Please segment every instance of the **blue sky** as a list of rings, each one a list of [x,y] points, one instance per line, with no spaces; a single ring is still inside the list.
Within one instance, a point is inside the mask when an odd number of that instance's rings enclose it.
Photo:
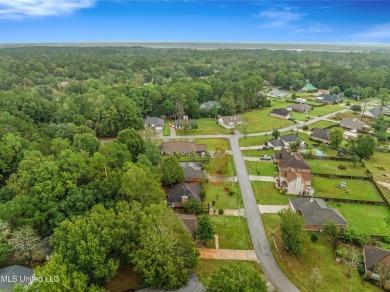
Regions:
[[[390,43],[390,1],[318,1],[314,0],[298,1],[215,1],[178,0],[174,1],[95,0],[0,0],[0,42],[93,42],[116,41],[163,41],[226,42],[323,42]]]

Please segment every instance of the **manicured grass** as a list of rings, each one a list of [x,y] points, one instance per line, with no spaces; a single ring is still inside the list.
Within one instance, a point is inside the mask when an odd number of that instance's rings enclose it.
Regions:
[[[200,144],[207,144],[208,146],[208,151],[215,151],[216,148],[221,148],[225,150],[230,150],[230,144],[228,139],[213,139],[209,138],[211,139],[195,139],[194,142]]]
[[[211,166],[214,159],[215,158],[210,158],[209,161],[209,163],[204,163],[202,166],[203,169],[206,170],[207,174],[211,175],[215,175],[220,176],[230,177],[234,176],[234,164],[233,157],[229,155],[230,161],[228,165],[228,169],[227,173],[223,175],[213,172],[212,167],[213,166]]]
[[[330,206],[339,210],[347,221],[350,227],[359,232],[374,235],[390,235],[390,230],[387,226],[384,220],[388,215],[388,211],[387,207],[383,206],[364,205],[358,204],[337,203],[333,202],[329,202]]]
[[[245,218],[241,217],[225,216],[216,215],[214,216],[210,216],[210,220],[214,228],[215,234],[219,235],[219,249],[237,249],[246,250],[253,249],[250,236],[247,222]],[[215,243],[214,239],[207,243],[206,248],[215,248]]]
[[[223,268],[227,268],[230,266],[235,265],[246,266],[250,267],[261,275],[263,275],[260,265],[258,263],[245,261],[225,260],[209,260],[201,259],[199,262],[198,268],[195,272],[201,282],[205,287],[209,284],[210,278],[214,273]]]
[[[243,150],[241,151],[243,155],[243,156],[252,157],[259,157],[263,155],[267,155],[272,157],[274,155],[274,151],[273,149],[263,150],[257,149],[259,150]]]
[[[344,264],[335,262],[335,257],[333,241],[329,240],[325,234],[317,232],[318,240],[314,243],[310,241],[310,232],[305,232],[304,248],[303,255],[300,257],[290,255],[284,248],[279,228],[280,222],[280,218],[278,214],[262,214],[262,220],[266,231],[267,237],[270,242],[273,254],[282,269],[294,284],[302,291],[313,291],[311,284],[311,274],[314,268],[318,268],[322,278],[318,285],[318,291],[322,292],[337,291],[356,291],[363,292],[382,291],[378,287],[362,280],[356,268],[354,269],[350,278],[347,276],[348,272],[348,267]],[[279,252],[277,254],[271,234],[275,234],[275,237]]]
[[[338,161],[331,160],[311,159],[305,159],[305,162],[308,163],[311,167],[313,173],[318,173],[333,174],[342,175],[363,176],[367,176],[367,173],[365,168],[361,167],[354,167],[352,162]],[[346,170],[342,170],[337,167],[340,165],[346,166]]]
[[[380,181],[390,183],[390,153],[375,152],[374,155],[369,158],[365,160],[366,167],[372,172],[373,176],[376,181]]]
[[[206,208],[209,202],[215,201],[214,209],[218,210],[219,208],[226,209],[237,209],[243,206],[240,188],[238,183],[224,183],[208,182],[205,189],[206,193],[206,198],[202,201]],[[231,195],[226,191],[224,190],[225,186],[229,186],[230,190],[234,190],[236,194]]]
[[[311,112],[306,113],[292,112],[292,117],[299,121],[304,122],[304,121],[308,121],[313,118],[309,117],[310,113]]]
[[[340,120],[339,121],[343,119],[344,118],[352,118],[361,119],[361,116],[353,112],[345,112],[343,113],[339,113],[335,115],[332,119],[336,120]]]
[[[262,162],[249,161],[245,161],[246,166],[249,174],[251,175],[270,176],[276,176],[278,171],[277,168],[276,164],[274,164],[271,162],[266,162],[260,161]]]
[[[288,198],[297,197],[293,195],[289,195],[281,194],[279,190],[275,188],[275,184],[271,182],[252,181],[251,184],[258,204],[265,205],[287,205],[288,203]]]
[[[164,125],[163,132],[163,136],[170,136],[170,134],[169,123],[165,123]]]
[[[199,129],[182,130],[176,130],[176,134],[180,136],[180,135],[184,136],[185,135],[205,135],[226,134],[230,134],[231,130],[223,128],[223,127],[218,124],[217,123],[215,119],[211,118],[203,118],[197,120],[198,128]]]
[[[373,201],[382,201],[379,195],[375,189],[371,182],[362,180],[340,179],[335,179],[315,177],[312,181],[312,186],[315,191],[315,197],[322,197],[346,199],[351,199]],[[346,182],[347,189],[340,189],[340,182]]]
[[[272,137],[271,135],[266,135],[262,136],[251,136],[244,138],[240,138],[239,141],[240,146],[243,147],[251,146],[264,145],[266,141],[267,141],[273,138]]]
[[[321,121],[308,125],[309,129],[318,128],[326,128],[336,125],[336,123],[331,122],[323,120],[324,121]]]
[[[344,109],[345,108],[338,105],[327,105],[325,106],[312,108],[314,109],[308,113],[312,116],[322,116],[328,114]]]
[[[191,156],[193,155],[182,155],[179,157],[179,161],[182,162],[196,161],[201,162],[206,162],[206,164],[209,160],[209,158],[203,158],[197,155]]]

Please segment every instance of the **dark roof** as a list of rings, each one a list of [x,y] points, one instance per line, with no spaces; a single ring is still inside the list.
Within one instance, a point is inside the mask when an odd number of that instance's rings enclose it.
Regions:
[[[372,116],[377,117],[380,115],[380,109],[378,108],[374,108],[370,110],[369,109],[369,114],[370,112]]]
[[[149,125],[153,125],[151,124],[158,125],[164,126],[164,120],[160,118],[156,117],[151,117],[147,116],[144,121],[144,124]]]
[[[170,203],[181,203],[182,201],[182,196],[188,196],[188,200],[195,199],[200,200],[201,185],[198,183],[182,183],[174,186],[169,193],[167,197],[167,202]]]
[[[274,140],[276,139],[272,139],[267,142],[272,145],[274,147],[279,147],[284,146],[284,144],[282,140],[278,139]]]
[[[194,142],[180,141],[170,141],[166,142],[163,142],[160,148],[162,152],[170,153],[168,152],[203,152],[207,151],[207,144],[195,144]]]
[[[11,291],[13,290],[14,285],[19,284],[28,285],[32,279],[28,279],[33,276],[33,270],[22,266],[16,265],[15,265],[3,268],[0,269],[0,290]],[[11,281],[2,281],[2,279],[7,279],[7,278]],[[14,283],[13,280],[14,276],[16,280]]]
[[[292,104],[287,107],[287,108],[296,109],[294,110],[303,111],[307,111],[312,110],[312,106],[305,104]]]
[[[290,143],[291,142],[295,142],[298,138],[299,140],[299,136],[296,134],[288,134],[286,135],[280,136],[280,139],[284,142]]]
[[[189,124],[193,124],[197,121],[196,120],[190,119],[177,119],[177,121],[176,119],[174,123],[176,126],[180,125]]]
[[[199,179],[205,177],[206,174],[204,170],[198,170],[193,168],[193,167],[189,165],[184,167],[183,166],[184,174],[185,178],[188,179],[195,179],[193,178]]]
[[[270,113],[282,116],[286,116],[290,114],[292,112],[288,110],[283,108],[277,108],[279,109],[275,109],[270,112]]]
[[[311,135],[314,139],[320,139],[329,141],[330,139],[329,135],[329,131],[328,129],[314,128]]]
[[[218,101],[210,101],[203,103],[200,105],[200,109],[204,109],[209,110],[213,108],[214,106],[218,108],[220,108],[221,107]]]
[[[369,125],[368,125],[362,121],[358,119],[354,118],[343,118],[340,122],[340,126],[346,128],[352,129],[361,130],[364,128],[369,127]]]
[[[322,100],[327,101],[334,102],[338,100],[339,99],[339,95],[335,94],[327,95],[329,94],[322,94],[318,97],[322,97]]]
[[[196,226],[197,221],[197,217],[195,215],[183,214],[176,214],[181,220],[186,228],[189,234],[193,237],[194,237]]]
[[[347,222],[341,214],[337,209],[333,209],[327,206],[325,202],[321,199],[315,198],[316,199],[306,198],[290,198],[289,201],[296,211],[300,211],[304,218],[305,225],[325,225],[327,222],[332,221],[337,225],[341,225],[343,226],[347,225]]]
[[[309,165],[305,162],[303,158],[300,154],[286,151],[276,151],[274,155],[275,155],[275,159],[281,160],[281,162],[279,162],[279,166],[282,167],[292,167],[296,169],[306,169],[310,170],[311,169]]]
[[[385,250],[374,246],[369,246],[365,245],[363,249],[365,264],[365,269],[374,272],[375,268],[375,265],[380,262],[384,263],[385,264],[390,265],[390,252],[389,250]]]

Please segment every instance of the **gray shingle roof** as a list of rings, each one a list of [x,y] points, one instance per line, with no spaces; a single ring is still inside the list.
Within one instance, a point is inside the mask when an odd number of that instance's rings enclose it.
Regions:
[[[281,160],[283,161],[279,163],[279,166],[283,167],[287,167],[289,166],[294,168],[295,169],[306,169],[310,170],[311,169],[309,165],[305,162],[303,158],[300,154],[286,151],[276,151],[274,155],[276,159]]]
[[[314,128],[311,135],[314,139],[320,139],[329,141],[330,139],[329,135],[329,131],[328,129]]]
[[[365,266],[366,270],[374,271],[375,270],[375,266],[377,263],[381,261],[388,262],[390,261],[390,251],[379,248],[375,246],[369,246],[365,245],[363,249],[364,256],[365,262]]]
[[[278,139],[274,140],[276,139],[272,139],[267,142],[271,145],[273,146],[271,147],[280,147],[284,146],[284,144],[282,140]]]
[[[354,118],[343,118],[340,122],[340,126],[346,128],[352,129],[361,130],[364,128],[366,128],[370,127],[365,123],[358,119]]]
[[[290,143],[291,142],[295,142],[298,138],[299,140],[299,136],[296,134],[288,134],[286,135],[280,136],[280,139],[284,142]]]
[[[170,203],[181,203],[182,201],[182,196],[188,196],[188,200],[195,199],[200,200],[201,185],[198,183],[182,183],[174,186],[169,193],[167,197],[167,202]]]
[[[33,270],[22,266],[16,265],[15,265],[3,268],[0,269],[0,290],[11,291],[13,290],[14,285],[18,284],[27,285],[31,282],[29,278],[33,276]],[[13,277],[15,277],[16,281],[14,283],[13,281]],[[9,281],[5,280],[4,282],[3,279],[9,279]]]
[[[275,109],[270,112],[270,113],[282,116],[287,116],[292,112],[288,110],[283,108],[277,108],[279,109]]]
[[[200,106],[200,109],[210,110],[211,109],[215,106],[218,108],[220,108],[221,107],[218,101],[209,101],[204,103],[203,102]]]
[[[305,104],[292,104],[287,107],[288,108],[290,108],[294,110],[301,111],[308,111],[312,110],[312,106]]]
[[[242,123],[242,117],[239,115],[235,116],[221,116],[221,118],[224,124],[226,125],[233,124],[237,125],[238,123]]]
[[[328,207],[325,202],[321,199],[315,198],[316,199],[306,198],[290,198],[289,200],[292,205],[294,209],[301,212],[304,218],[305,225],[325,225],[327,222],[332,221],[337,225],[346,226],[347,222],[338,210]]]
[[[206,174],[204,170],[197,170],[195,169],[191,166],[185,166],[187,167],[183,167],[184,173],[185,178],[188,179],[200,179],[206,176]]]
[[[149,126],[155,125],[159,125],[164,126],[164,120],[160,118],[156,117],[149,117],[149,116],[145,118],[144,123],[145,124]]]

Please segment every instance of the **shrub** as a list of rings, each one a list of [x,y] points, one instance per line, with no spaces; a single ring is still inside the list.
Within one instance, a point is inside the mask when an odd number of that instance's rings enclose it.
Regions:
[[[312,233],[310,236],[310,238],[312,242],[316,242],[318,240],[318,236],[316,234]]]
[[[216,201],[214,199],[212,202],[213,207],[215,205]]]
[[[229,195],[232,196],[236,193],[235,192],[234,190],[229,190]]]
[[[347,167],[344,165],[340,165],[342,164],[338,165],[338,168],[341,170],[345,170]]]
[[[218,211],[219,216],[220,215],[223,215],[224,213],[224,209],[220,208]]]
[[[308,130],[308,125],[307,127],[306,125],[301,128],[304,130]]]

